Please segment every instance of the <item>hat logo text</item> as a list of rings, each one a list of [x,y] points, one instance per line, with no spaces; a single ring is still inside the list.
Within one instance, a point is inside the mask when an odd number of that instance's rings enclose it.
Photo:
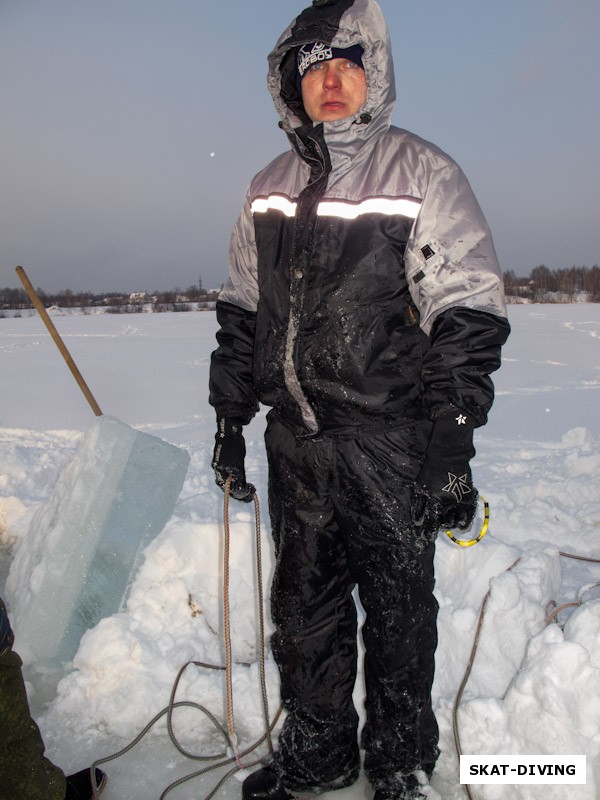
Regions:
[[[332,59],[333,55],[331,46],[317,41],[309,52],[306,45],[302,46],[299,53],[298,71],[302,77],[309,67],[313,64],[318,62]]]

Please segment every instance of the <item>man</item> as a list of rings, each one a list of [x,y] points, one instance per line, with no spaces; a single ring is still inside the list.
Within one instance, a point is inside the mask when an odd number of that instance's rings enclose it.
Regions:
[[[89,768],[67,777],[44,756],[44,745],[38,728],[31,717],[21,670],[22,662],[12,648],[14,638],[4,603],[0,597],[0,800],[92,800],[93,794]],[[106,783],[106,775],[97,768],[95,774],[99,796],[102,792]]]
[[[485,423],[494,395],[489,375],[500,365],[500,350],[509,333],[500,272],[488,227],[462,170],[438,148],[390,124],[395,94],[389,36],[375,0],[316,0],[284,32],[269,57],[268,86],[292,148],[255,176],[231,238],[228,282],[217,303],[219,345],[212,358],[210,396],[218,421],[213,467],[220,487],[230,478],[230,493],[239,500],[250,500],[254,489],[245,479],[243,429],[262,403],[271,407],[265,436],[269,467],[269,503],[276,558],[270,606],[276,629],[271,644],[280,671],[282,702],[287,713],[274,758],[243,782],[244,800],[286,800],[294,794],[349,786],[359,775],[358,718],[351,698],[356,675],[356,612],[352,592],[356,585],[367,616],[362,631],[365,647],[366,722],[362,735],[366,772],[378,800],[418,799],[438,757],[438,730],[431,703],[437,615],[433,573],[434,541],[439,528],[468,527],[478,500],[470,475],[474,428]]]

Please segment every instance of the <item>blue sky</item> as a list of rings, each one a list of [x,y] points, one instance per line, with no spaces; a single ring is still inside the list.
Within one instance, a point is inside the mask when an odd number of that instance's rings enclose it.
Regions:
[[[13,267],[24,265],[34,285],[50,290],[127,291],[187,287],[201,279],[207,289],[225,281],[228,239],[250,177],[287,146],[266,88],[266,57],[282,30],[309,0],[0,0],[0,286],[20,286]],[[599,66],[600,3],[596,0],[419,0],[379,0],[392,36],[398,95],[394,123],[431,140],[455,158],[464,169],[488,218],[503,269],[525,274],[540,263],[552,268],[600,264]]]

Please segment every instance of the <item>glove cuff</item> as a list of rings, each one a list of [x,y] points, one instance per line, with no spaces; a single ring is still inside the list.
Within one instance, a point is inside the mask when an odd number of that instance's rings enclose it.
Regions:
[[[457,408],[453,408],[434,421],[427,450],[427,461],[431,458],[444,463],[450,463],[470,461],[475,454],[473,443],[473,436],[476,422],[472,416]]]

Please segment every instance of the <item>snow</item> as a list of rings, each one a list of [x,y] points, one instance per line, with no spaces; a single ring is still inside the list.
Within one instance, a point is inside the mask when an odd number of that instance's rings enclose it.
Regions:
[[[453,705],[468,664],[482,601],[489,591],[479,644],[457,717],[463,751],[472,754],[586,754],[587,785],[473,785],[476,800],[593,800],[600,791],[600,565],[563,557],[561,551],[600,559],[600,418],[597,412],[600,383],[600,305],[567,305],[515,305],[508,307],[513,332],[505,349],[503,367],[495,376],[497,398],[487,426],[476,432],[475,482],[492,509],[488,534],[474,547],[459,547],[441,533],[436,557],[437,593],[440,609],[434,703],[440,727],[442,753],[428,793],[431,800],[463,799],[453,735]],[[147,549],[124,611],[107,618],[85,634],[72,665],[56,676],[25,665],[31,704],[51,758],[69,772],[119,750],[168,704],[177,673],[189,660],[223,665],[223,496],[214,483],[210,465],[214,436],[214,414],[207,402],[208,367],[216,326],[213,313],[65,315],[56,324],[103,412],[188,450],[192,461],[172,518]],[[31,521],[72,459],[94,417],[39,319],[33,314],[0,319],[0,367],[3,378],[0,411],[0,595],[13,556],[26,542]],[[231,501],[230,597],[235,727],[242,751],[261,736],[264,728],[257,660],[254,520],[253,507]],[[206,767],[205,763],[186,759],[171,743],[164,716],[131,753],[104,765],[109,777],[105,800],[151,800],[178,778]],[[182,673],[175,699],[201,704],[225,726],[224,672],[191,665]],[[266,497],[267,471],[262,439],[265,410],[246,428],[248,479],[257,486],[262,516],[262,550],[265,584],[272,570]],[[177,709],[173,728],[183,748],[201,756],[225,751],[222,734],[198,708]],[[168,797],[183,800],[205,797],[224,772],[215,771],[174,788]],[[267,647],[266,675],[271,716],[278,707],[277,674]],[[339,800],[369,799],[370,791],[363,779],[356,786],[336,793]],[[240,796],[239,782],[231,778],[218,793],[229,800]],[[575,603],[545,623],[555,604]],[[358,682],[355,696],[360,706],[362,687]]]

